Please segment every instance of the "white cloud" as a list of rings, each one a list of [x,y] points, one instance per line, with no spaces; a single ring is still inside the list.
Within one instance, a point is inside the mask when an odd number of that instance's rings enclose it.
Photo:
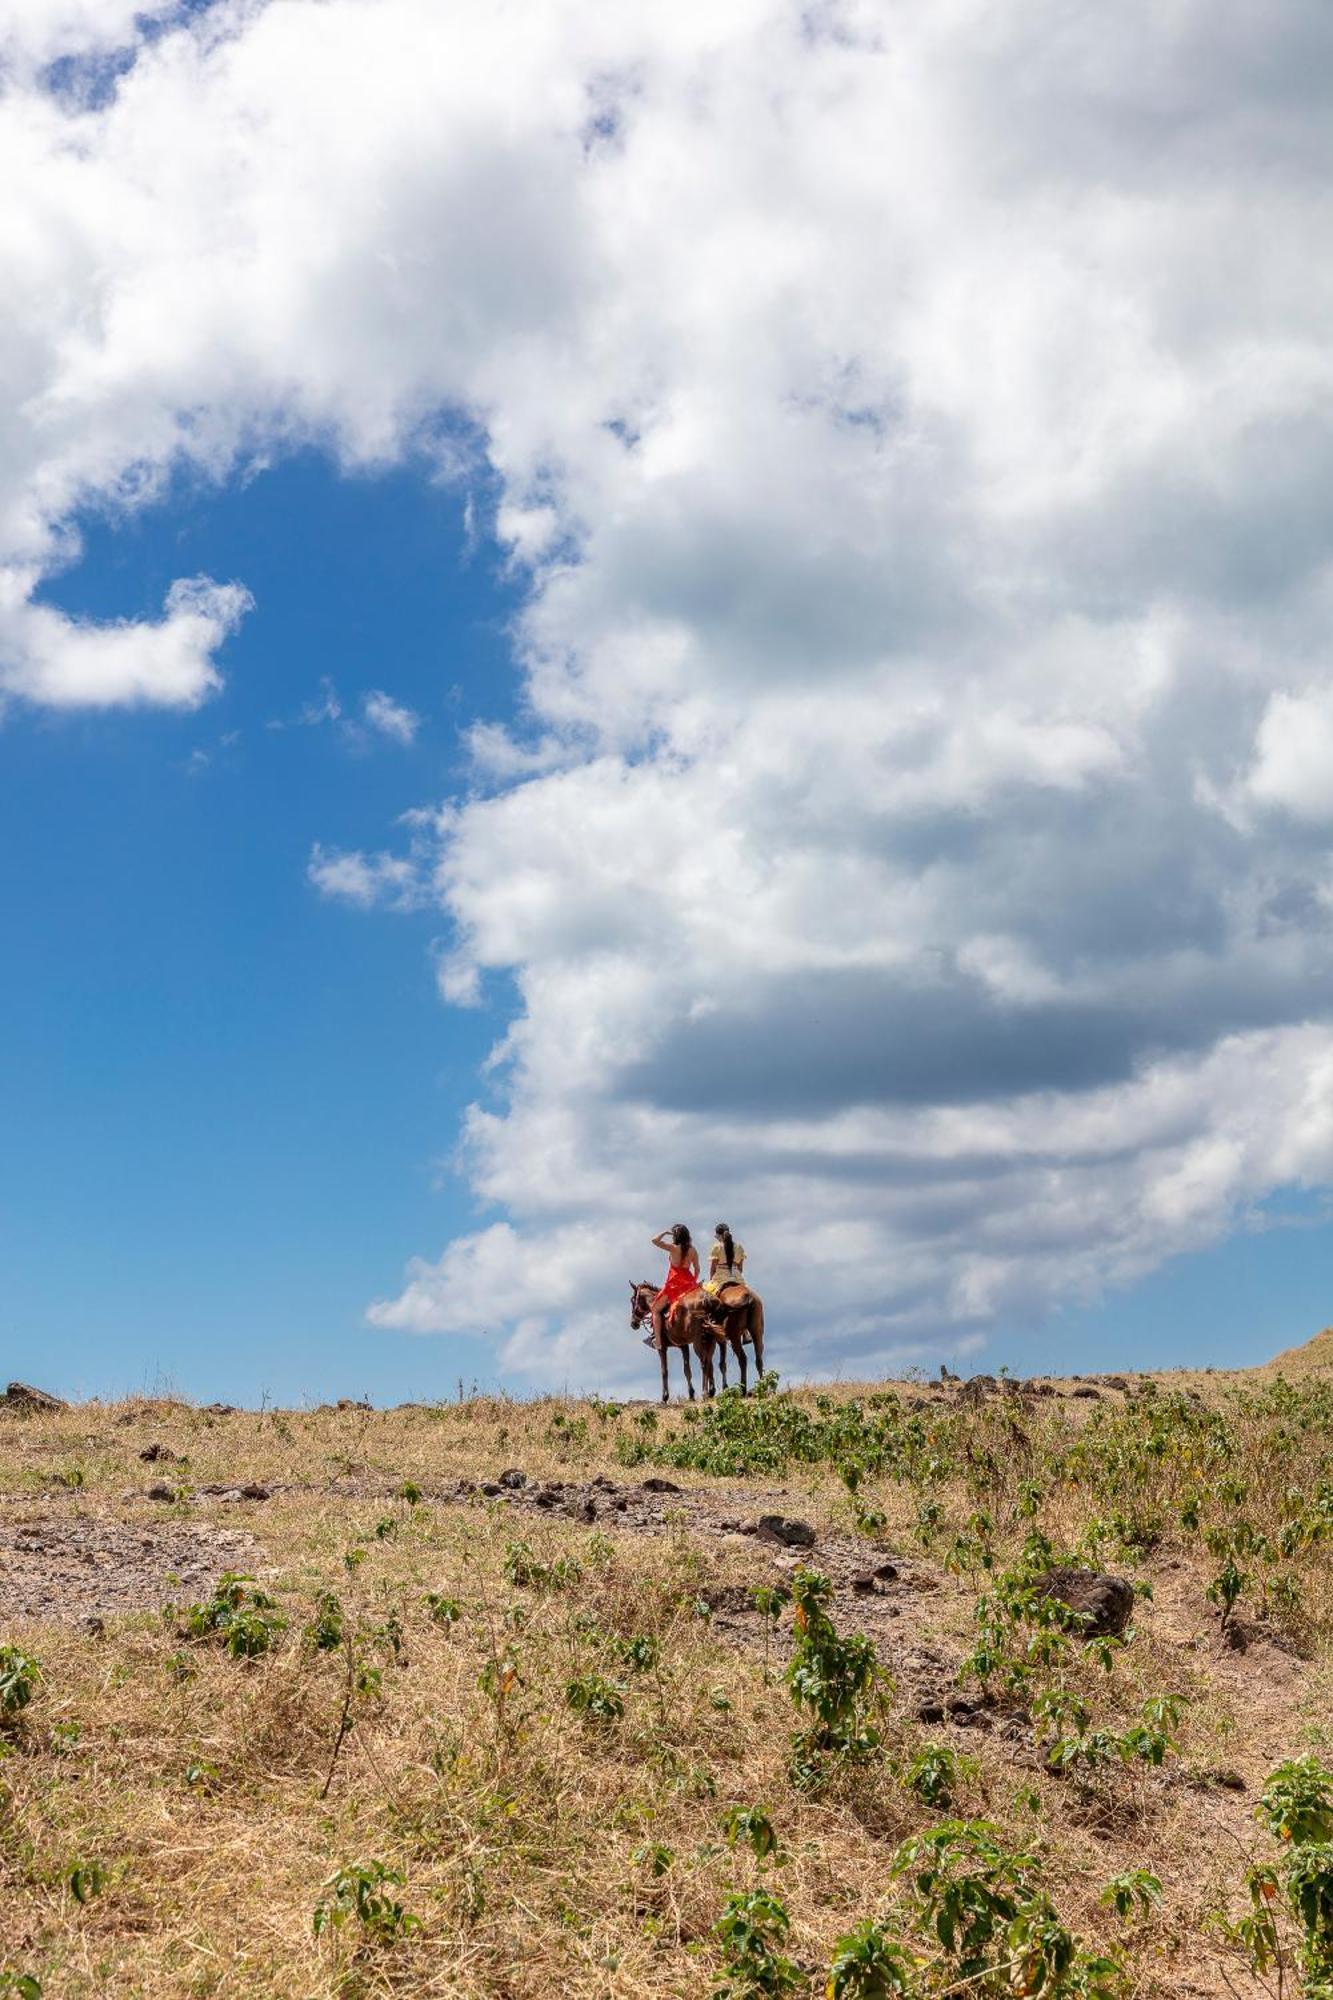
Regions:
[[[363,697],[362,712],[365,723],[372,730],[405,747],[412,742],[420,725],[420,717],[409,708],[397,702],[382,690],[371,690]]]
[[[370,856],[358,851],[328,850],[316,843],[307,868],[308,878],[320,893],[329,899],[344,901],[363,908],[384,904],[399,909],[415,908],[419,901],[419,872],[412,859],[381,854]]]
[[[1317,0],[1101,9],[1054,0],[792,7],[769,0],[637,10],[564,0],[440,8],[429,0],[229,0],[143,47],[110,103],[77,113],[18,70],[1,143],[0,285],[16,304],[0,333],[0,565],[6,579],[3,687],[30,700],[199,698],[218,642],[199,624],[146,678],[123,631],[54,626],[43,653],[36,584],[66,559],[77,509],[150,496],[183,457],[220,477],[253,452],[315,441],[359,468],[419,456],[451,476],[479,455],[525,605],[514,632],[525,685],[520,727],[471,732],[477,791],[412,824],[405,855],[316,851],[316,886],[356,902],[435,900],[449,918],[441,990],[469,1003],[497,973],[519,1001],[465,1140],[474,1191],[505,1214],[414,1269],[379,1323],[490,1332],[516,1372],[588,1381],[626,1366],[617,1293],[653,1227],[726,1213],[774,1296],[779,1362],[924,1353],[1135,1275],[1234,1226],[1275,1188],[1329,1177],[1333,878],[1312,832],[1325,818],[1333,393],[1325,103],[1333,24]]]
[[[237,584],[221,585],[202,577],[174,582],[168,594],[162,620],[153,624],[125,622],[97,625],[73,619],[46,605],[29,603],[17,592],[5,592],[0,578],[0,689],[53,708],[147,705],[194,708],[219,684],[213,654],[253,604],[248,592]]]
[[[1322,687],[1298,693],[1278,692],[1269,699],[1257,732],[1254,763],[1248,775],[1246,791],[1258,805],[1283,809],[1295,818],[1316,826],[1333,823],[1333,687]]]

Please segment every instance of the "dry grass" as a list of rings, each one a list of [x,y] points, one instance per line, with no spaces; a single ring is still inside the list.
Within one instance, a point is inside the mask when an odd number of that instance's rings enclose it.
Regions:
[[[0,1515],[46,1523],[72,1510],[134,1524],[172,1515],[247,1527],[264,1551],[259,1581],[288,1622],[272,1651],[248,1660],[182,1632],[181,1612],[154,1607],[90,1633],[68,1615],[5,1623],[0,1639],[40,1658],[39,1692],[10,1723],[0,1773],[0,1968],[38,1975],[48,1996],[496,1996],[694,1996],[710,1991],[720,1962],[712,1928],[729,1891],[758,1881],[761,1865],[721,1835],[728,1807],[764,1804],[787,1858],[768,1874],[792,1918],[787,1952],[820,1988],[836,1940],[864,1916],[883,1916],[917,1946],[891,1862],[903,1837],[937,1821],[904,1778],[914,1753],[934,1739],[971,1758],[953,1809],[994,1821],[1010,1846],[1037,1846],[1060,1914],[1087,1942],[1123,1952],[1132,1992],[1165,1995],[1261,1992],[1233,1950],[1204,1930],[1209,1911],[1237,1905],[1246,1852],[1263,1852],[1252,1804],[1271,1762],[1326,1740],[1333,1591],[1319,1547],[1284,1564],[1302,1583],[1300,1607],[1250,1606],[1248,1650],[1226,1647],[1203,1591],[1216,1563],[1176,1518],[1197,1477],[1182,1439],[1125,1505],[1160,1516],[1145,1547],[1129,1552],[1109,1527],[1092,1545],[1106,1565],[1154,1583],[1111,1675],[1086,1662],[1067,1668],[1107,1726],[1124,1727],[1149,1694],[1179,1690],[1191,1702],[1164,1770],[1116,1770],[1086,1789],[1051,1775],[1019,1709],[995,1709],[985,1729],[915,1721],[909,1659],[932,1649],[952,1666],[971,1645],[973,1599],[988,1579],[950,1551],[984,1502],[995,1561],[1007,1562],[1034,1524],[1063,1548],[1087,1543],[1089,1523],[1117,1511],[1094,1486],[1109,1467],[1119,1398],[977,1406],[901,1386],[950,1461],[926,1486],[881,1470],[850,1498],[835,1464],[799,1463],[730,1480],[680,1466],[651,1533],[604,1507],[592,1524],[453,1490],[515,1464],[533,1481],[638,1483],[655,1466],[625,1467],[624,1456],[698,1436],[675,1411],[656,1428],[582,1404],[479,1399],[439,1410],[241,1413],[218,1419],[176,1402],[81,1407],[52,1417],[0,1420]],[[855,1537],[855,1510],[872,1505],[887,1518],[860,1538],[867,1552],[907,1551],[928,1584],[865,1611],[890,1676],[881,1753],[809,1795],[789,1780],[794,1713],[777,1654],[766,1666],[758,1621],[700,1615],[786,1573],[760,1545],[714,1528],[771,1487],[834,1548]],[[335,1868],[378,1859],[402,1873],[396,1897],[420,1928],[378,1941],[354,1921],[317,1938],[312,1917]],[[1276,1529],[1294,1479],[1312,1494],[1327,1471],[1308,1451],[1280,1459],[1269,1418],[1236,1416],[1246,1513]],[[304,1635],[323,1591],[337,1593],[354,1669],[374,1668],[328,1779],[348,1686],[348,1646],[321,1651]],[[1161,1909],[1126,1930],[1097,1901],[1110,1876],[1142,1864],[1163,1880]],[[141,1495],[160,1476],[195,1494],[207,1484],[265,1483],[270,1500],[149,1502]],[[592,1674],[622,1689],[623,1713],[598,1721],[569,1706],[568,1687]],[[515,1541],[558,1576],[554,1587],[513,1581]],[[620,1642],[653,1640],[658,1662],[636,1671]],[[1070,1475],[1081,1438],[1099,1470],[1091,1485]],[[426,1593],[457,1600],[457,1623],[436,1622]],[[150,1440],[188,1463],[141,1465]],[[939,1502],[940,1520],[921,1523],[923,1492]],[[1223,1400],[1234,1386],[1219,1375],[1204,1390]],[[1231,1769],[1245,1793],[1216,1784]]]

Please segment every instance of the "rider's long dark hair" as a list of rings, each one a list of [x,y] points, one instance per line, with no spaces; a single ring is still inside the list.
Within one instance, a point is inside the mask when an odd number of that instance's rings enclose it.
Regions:
[[[733,1237],[728,1225],[720,1222],[715,1227],[715,1235],[722,1245],[726,1265],[729,1269],[734,1266],[734,1253],[735,1247]]]
[[[685,1251],[691,1247],[691,1234],[686,1224],[680,1223],[672,1226],[671,1233],[673,1242],[678,1249]]]

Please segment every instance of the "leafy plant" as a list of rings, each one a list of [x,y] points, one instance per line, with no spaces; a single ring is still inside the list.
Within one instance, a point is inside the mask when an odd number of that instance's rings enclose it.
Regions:
[[[41,1667],[36,1658],[14,1645],[0,1645],[0,1716],[13,1716],[28,1705],[41,1679]]]
[[[733,1849],[742,1843],[748,1845],[761,1866],[771,1860],[777,1865],[783,1865],[776,1832],[770,1817],[761,1806],[737,1806],[729,1810],[723,1819],[723,1830],[728,1847]]]
[[[659,1878],[667,1873],[675,1862],[675,1851],[663,1843],[644,1843],[633,1851],[632,1858],[636,1865],[646,1867],[654,1877]]]
[[[836,1943],[826,1987],[827,2000],[894,2000],[894,1996],[911,1996],[913,1989],[912,1961],[905,1947],[872,1920],[866,1920]]]
[[[975,1760],[961,1756],[950,1747],[932,1742],[925,1745],[910,1762],[904,1775],[907,1786],[921,1802],[936,1810],[946,1811],[953,1804],[958,1784],[975,1775],[977,1768]]]
[[[326,1589],[317,1596],[315,1604],[315,1616],[305,1630],[304,1637],[308,1645],[319,1652],[335,1650],[343,1643],[344,1629],[344,1614],[340,1600],[334,1592]]]
[[[1221,1569],[1207,1587],[1206,1594],[1209,1601],[1219,1606],[1222,1615],[1221,1621],[1223,1632],[1229,1631],[1232,1623],[1236,1606],[1244,1592],[1249,1580],[1248,1575],[1239,1569],[1233,1555],[1229,1553]]]
[[[98,1860],[78,1861],[67,1876],[67,1885],[75,1901],[81,1905],[85,1905],[99,1896],[107,1884],[108,1876],[105,1866]]]
[[[570,1680],[566,1687],[566,1701],[570,1708],[590,1722],[605,1723],[618,1719],[624,1715],[624,1690],[619,1684],[591,1672]]]
[[[503,1561],[504,1573],[508,1581],[519,1587],[528,1587],[541,1590],[563,1590],[571,1587],[581,1579],[582,1571],[578,1562],[570,1558],[560,1558],[549,1564],[539,1559],[527,1541],[517,1540],[506,1544]]]
[[[987,1822],[952,1820],[906,1841],[895,1858],[895,1873],[909,1877],[919,1922],[936,1940],[946,1956],[932,1965],[932,1991],[949,1994],[964,1987],[978,1994],[1042,1995],[1051,2000],[1077,1995],[1093,2000],[1109,2000],[1122,1989],[1122,1970],[1116,1960],[1086,1953],[1060,1918],[1041,1883],[1036,1857],[1028,1851],[1009,1851],[1000,1844],[997,1828]]]
[[[253,1658],[269,1651],[288,1623],[271,1597],[259,1589],[252,1577],[229,1571],[219,1578],[213,1596],[207,1601],[189,1606],[185,1614],[186,1630],[196,1638],[219,1637],[229,1654],[235,1657]]]
[[[439,1592],[429,1592],[424,1595],[423,1601],[430,1614],[432,1621],[448,1629],[461,1620],[462,1610],[460,1602],[457,1598]]]
[[[1112,1909],[1120,1919],[1125,1920],[1135,1915],[1145,1916],[1160,1903],[1162,1892],[1161,1880],[1148,1869],[1142,1867],[1124,1871],[1110,1880],[1102,1891],[1099,1901],[1105,1907]]]
[[[354,1921],[368,1940],[380,1944],[394,1943],[420,1928],[420,1919],[405,1910],[403,1904],[388,1893],[391,1888],[404,1885],[403,1873],[379,1861],[349,1863],[338,1869],[325,1885],[326,1895],[315,1908],[312,1926],[317,1937],[328,1929],[339,1929]]]
[[[730,1895],[713,1929],[721,1949],[724,1978],[714,1991],[714,2000],[779,2000],[803,1983],[798,1969],[780,1950],[791,1925],[783,1903],[765,1888]]]
[[[866,1720],[866,1710],[882,1676],[873,1642],[862,1634],[840,1637],[828,1612],[833,1588],[825,1576],[803,1567],[794,1573],[792,1589],[796,1643],[785,1675],[793,1703],[811,1718],[809,1726],[794,1737],[793,1777],[806,1789],[820,1781],[819,1759],[830,1752],[848,1759],[863,1759],[879,1748],[879,1733]]]
[[[1277,1839],[1298,1845],[1333,1841],[1333,1776],[1316,1756],[1308,1755],[1279,1764],[1266,1781],[1256,1816]]]

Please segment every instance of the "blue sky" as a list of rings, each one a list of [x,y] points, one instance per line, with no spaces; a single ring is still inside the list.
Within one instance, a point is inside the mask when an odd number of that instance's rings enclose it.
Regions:
[[[772,0],[613,10],[594,0],[258,0],[248,5],[33,0],[0,23],[0,853],[0,1366],[75,1393],[171,1383],[202,1397],[426,1396],[476,1378],[517,1389],[651,1389],[623,1286],[655,1267],[648,1237],[677,1219],[736,1227],[766,1298],[772,1360],[785,1375],[1256,1361],[1325,1322],[1333,1148],[1333,382],[1326,194],[1333,150],[1321,95],[1333,29],[1321,0],[1111,11],[1054,0],[928,8]]]
[[[496,1025],[486,1014],[443,1010],[434,990],[430,950],[443,924],[428,914],[363,917],[320,899],[305,876],[313,843],[376,837],[395,815],[460,783],[459,726],[510,708],[514,687],[504,628],[513,606],[494,549],[468,547],[460,490],[442,491],[417,470],[350,479],[313,451],[220,492],[195,482],[142,514],[83,523],[85,556],[48,594],[81,617],[135,617],[153,611],[175,574],[244,577],[257,608],[226,650],[224,691],[192,715],[62,716],[15,712],[0,732],[0,839],[7,974],[0,992],[0,1289],[4,1364],[73,1392],[109,1392],[169,1381],[203,1396],[419,1395],[495,1372],[491,1350],[462,1338],[444,1346],[363,1328],[364,1302],[393,1282],[410,1252],[461,1227],[471,1207],[449,1166],[457,1123]],[[410,747],[296,719],[323,704],[330,682],[353,718],[366,690],[383,686],[423,718]]]

